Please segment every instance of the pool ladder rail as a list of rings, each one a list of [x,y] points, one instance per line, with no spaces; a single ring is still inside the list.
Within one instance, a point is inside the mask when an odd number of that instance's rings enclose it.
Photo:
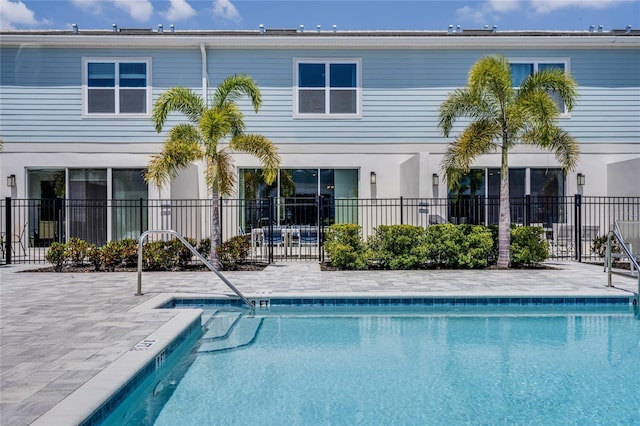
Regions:
[[[170,234],[176,237],[204,264],[222,280],[243,302],[248,308],[253,309],[255,303],[250,302],[233,284],[188,242],[181,234],[174,230],[147,230],[141,234],[138,240],[138,257],[137,280],[137,291],[135,295],[139,296],[143,295],[142,290],[142,258],[143,244],[150,234]]]
[[[637,276],[638,286],[633,303],[635,312],[638,319],[640,319],[640,271],[639,258],[632,248],[632,243],[625,239],[625,234],[629,234],[635,238],[632,238],[636,244],[640,243],[638,237],[640,234],[640,221],[622,221],[614,220],[614,225],[607,237],[607,242],[605,258],[605,269],[608,273],[608,287],[612,287],[612,267],[614,257],[626,256],[630,262],[630,268],[633,274],[634,266]],[[622,251],[622,254],[614,254],[612,246],[612,238],[616,238]],[[623,232],[623,226],[627,232]]]

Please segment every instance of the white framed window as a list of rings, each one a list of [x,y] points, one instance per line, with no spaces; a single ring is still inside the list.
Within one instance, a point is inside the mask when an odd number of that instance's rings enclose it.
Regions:
[[[361,118],[361,59],[342,58],[338,59],[296,58],[294,62],[294,83],[293,116],[297,118]]]
[[[150,112],[151,98],[151,58],[83,58],[83,114],[87,116],[139,116],[148,117]]]
[[[515,88],[519,88],[524,79],[528,76],[539,71],[556,69],[560,69],[567,73],[569,72],[569,60],[564,58],[542,58],[540,59],[509,59],[511,69],[512,81]],[[569,114],[561,97],[557,93],[553,92],[550,94],[557,104],[560,111],[561,117],[568,117]]]

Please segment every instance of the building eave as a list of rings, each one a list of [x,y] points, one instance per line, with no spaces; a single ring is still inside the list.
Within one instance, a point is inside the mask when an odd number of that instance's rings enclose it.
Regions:
[[[82,33],[74,34],[67,31],[58,33],[5,32],[0,34],[0,46],[67,48],[90,47],[95,48],[199,48],[203,42],[206,48],[221,49],[383,49],[536,49],[541,48],[564,49],[616,48],[623,49],[640,49],[640,37],[633,35],[617,35],[609,33],[563,33],[531,32],[470,35],[461,33],[448,34],[441,32],[363,32],[268,34],[247,31],[210,33],[206,32],[150,32],[146,34],[127,34],[106,32]]]

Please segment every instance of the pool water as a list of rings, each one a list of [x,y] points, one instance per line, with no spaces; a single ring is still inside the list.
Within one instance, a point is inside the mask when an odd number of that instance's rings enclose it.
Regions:
[[[238,317],[238,313],[215,312],[209,322],[214,332],[205,333],[188,368],[154,421],[156,425],[259,424],[263,425],[358,424],[362,425],[393,424],[559,424],[640,424],[640,322],[629,312],[560,312],[531,309],[514,313],[507,309],[488,311],[422,312],[418,309],[372,310],[355,308],[346,313],[319,309],[284,308]]]

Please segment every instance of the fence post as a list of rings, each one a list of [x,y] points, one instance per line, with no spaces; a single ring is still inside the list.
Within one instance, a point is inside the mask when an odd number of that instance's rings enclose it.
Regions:
[[[57,211],[56,215],[57,219],[57,229],[56,242],[60,243],[64,243],[65,227],[66,219],[65,198],[57,197],[55,207]]]
[[[224,241],[223,238],[223,198],[221,195],[219,198],[219,210],[218,208],[219,214],[219,228],[220,242]]]
[[[268,243],[267,241],[268,247],[268,264],[273,263],[273,223],[274,211],[273,213],[274,205],[274,197],[269,195],[268,204],[269,202],[268,215]]]
[[[403,217],[403,196],[400,196],[400,224],[402,225],[404,224]]]
[[[140,234],[141,236],[144,231],[143,216],[143,199],[141,196],[139,199],[139,228]]]
[[[6,264],[12,264],[12,243],[11,239],[12,235],[12,222],[11,211],[12,213],[11,204],[11,197],[5,197],[5,216],[6,220],[5,227],[5,235],[6,239],[5,244]]]
[[[582,254],[581,237],[582,219],[581,198],[581,194],[575,194],[574,206],[575,212],[574,211],[575,223],[575,243],[576,251],[575,258],[578,262],[582,262]]]
[[[531,197],[529,194],[525,195],[524,216],[524,225],[526,226],[530,226],[531,220]]]
[[[321,263],[323,260],[323,248],[322,250],[323,245],[322,240],[323,242],[323,225],[322,227],[323,219],[323,197],[320,195],[316,196],[317,218],[317,227],[318,241],[318,259]]]

